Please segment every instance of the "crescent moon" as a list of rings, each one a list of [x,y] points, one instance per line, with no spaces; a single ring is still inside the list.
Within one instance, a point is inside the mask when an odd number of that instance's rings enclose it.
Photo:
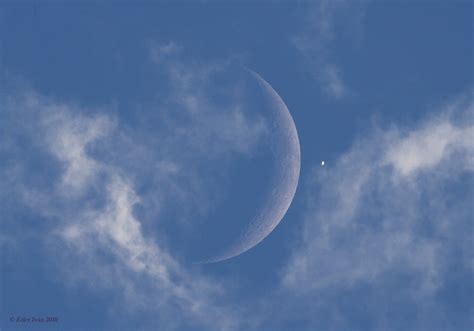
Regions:
[[[254,71],[247,69],[257,82],[271,106],[270,123],[269,128],[273,142],[271,154],[273,167],[271,174],[269,190],[258,211],[247,227],[229,247],[219,254],[203,262],[210,263],[226,260],[241,254],[255,246],[268,236],[276,227],[285,215],[295,195],[299,179],[301,160],[300,144],[296,127],[293,119],[285,103],[269,83]]]

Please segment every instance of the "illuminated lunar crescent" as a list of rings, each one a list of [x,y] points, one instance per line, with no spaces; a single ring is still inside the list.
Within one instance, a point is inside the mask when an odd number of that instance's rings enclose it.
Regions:
[[[255,215],[235,241],[224,250],[203,262],[209,263],[222,261],[237,256],[255,246],[271,233],[284,217],[294,197],[298,183],[300,171],[300,146],[296,127],[292,117],[286,105],[274,89],[259,74],[249,70],[270,105],[269,108],[271,113],[268,117],[270,118],[269,129],[272,141],[271,148],[272,169],[270,173],[270,183],[264,198]]]

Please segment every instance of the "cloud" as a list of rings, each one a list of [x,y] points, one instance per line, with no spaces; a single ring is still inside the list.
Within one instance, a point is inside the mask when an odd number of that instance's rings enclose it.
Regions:
[[[99,170],[100,166],[95,160],[88,157],[86,153],[86,147],[101,137],[106,135],[113,125],[113,121],[109,118],[103,115],[90,118],[79,115],[74,116],[65,109],[51,110],[49,115],[45,116],[44,130],[48,133],[46,137],[50,150],[56,158],[62,162],[65,168],[61,183],[65,192],[69,193],[82,190],[91,181],[92,181]]]
[[[249,155],[253,153],[258,141],[268,132],[263,117],[245,112],[243,93],[244,88],[238,76],[234,76],[235,81],[222,80],[228,73],[232,74],[233,64],[232,60],[203,63],[187,58],[174,43],[163,46],[153,43],[150,47],[150,57],[157,67],[157,71],[165,77],[168,83],[165,104],[161,104],[162,112],[162,120],[170,124],[177,133],[177,135],[197,150],[204,149],[206,153],[211,155],[236,152],[242,155]],[[163,47],[175,49],[165,57],[161,56]]]
[[[293,38],[293,43],[304,59],[309,72],[319,83],[324,94],[328,97],[334,99],[340,99],[351,94],[351,90],[344,81],[343,73],[333,58],[331,50],[334,42],[341,31],[340,22],[349,27],[352,36],[355,41],[360,40],[362,32],[362,22],[365,11],[365,2],[333,1],[324,0],[303,5],[304,11],[302,14],[303,20],[302,26],[298,32]]]
[[[140,317],[143,329],[148,329],[147,323],[158,318],[166,329],[188,329],[192,327],[222,330],[236,330],[242,322],[235,307],[219,304],[222,299],[222,285],[203,275],[197,267],[184,266],[179,258],[171,254],[170,240],[165,230],[167,222],[183,223],[183,227],[199,226],[191,221],[212,206],[213,200],[221,196],[226,166],[233,157],[252,157],[266,129],[264,119],[244,113],[238,88],[223,102],[215,102],[205,88],[213,84],[213,76],[227,69],[227,63],[206,64],[192,63],[179,57],[178,47],[171,44],[152,48],[151,55],[161,59],[154,63],[165,79],[166,93],[137,112],[133,123],[129,124],[115,108],[107,106],[101,108],[83,107],[40,94],[30,89],[5,93],[6,97],[0,100],[4,120],[1,124],[3,141],[0,152],[3,160],[10,160],[1,172],[0,177],[5,184],[0,191],[2,196],[16,197],[2,201],[2,210],[10,210],[3,223],[7,232],[1,239],[1,245],[9,245],[16,234],[13,230],[17,211],[27,208],[30,212],[43,218],[46,222],[35,224],[42,229],[38,234],[47,248],[51,261],[57,261],[57,277],[66,284],[82,287],[92,287],[101,295],[113,296],[113,309]]]
[[[450,157],[455,154],[453,161],[458,162],[457,166],[473,169],[472,159],[473,149],[474,134],[470,126],[463,127],[455,126],[446,119],[437,119],[430,122],[422,128],[402,138],[398,137],[398,143],[392,146],[390,146],[385,159],[386,163],[391,165],[403,176],[408,176],[417,172],[436,167],[442,162],[451,162]]]
[[[43,141],[38,143],[44,148],[44,157],[50,156],[59,163],[59,176],[53,176],[47,183],[35,188],[28,188],[27,183],[19,187],[20,192],[10,192],[20,194],[25,204],[44,217],[56,223],[50,228],[46,243],[50,248],[51,259],[60,261],[57,266],[59,274],[66,277],[64,281],[78,283],[80,287],[92,283],[96,289],[104,288],[125,289],[123,294],[126,304],[120,305],[120,298],[115,305],[126,313],[140,308],[154,315],[159,315],[163,325],[169,324],[169,329],[182,327],[191,321],[210,329],[215,328],[227,330],[236,327],[231,314],[216,306],[213,301],[219,293],[219,285],[212,284],[197,273],[191,274],[166,252],[165,248],[144,233],[141,221],[134,215],[134,207],[141,202],[130,176],[117,165],[93,157],[90,151],[94,144],[106,143],[107,135],[114,135],[114,130],[120,130],[117,120],[104,113],[87,115],[80,109],[32,93],[9,105],[12,111],[20,111],[29,108],[30,114],[40,120],[36,123],[28,123],[25,133]],[[165,314],[182,314],[187,317],[181,321],[171,320]],[[31,125],[36,128],[38,135],[29,131]],[[73,267],[77,262],[83,267],[79,270]],[[94,203],[99,196],[103,197],[101,203]],[[26,178],[15,178],[21,183]],[[50,196],[38,200],[37,196]],[[27,100],[26,106],[21,99]],[[138,282],[137,275],[142,275]]]
[[[150,45],[150,55],[155,62],[159,62],[164,61],[171,56],[175,55],[181,51],[181,47],[178,46],[175,42],[171,41],[168,42],[164,44],[161,44],[151,40]]]
[[[337,330],[343,329],[362,319],[371,320],[371,329],[394,330],[399,322],[395,316],[404,316],[407,310],[417,310],[417,316],[406,317],[402,328],[412,330],[440,327],[451,330],[453,323],[446,314],[439,313],[451,304],[442,294],[456,286],[456,277],[473,277],[472,232],[472,177],[474,151],[472,114],[474,114],[474,103],[470,95],[461,97],[442,108],[437,115],[425,120],[416,126],[408,128],[393,127],[386,130],[378,128],[360,139],[332,165],[315,168],[308,199],[303,234],[282,276],[282,284],[291,294],[292,299],[312,303],[314,310],[311,314],[320,316],[308,320],[314,326]],[[365,308],[348,311],[344,300]],[[321,317],[329,306],[336,315]],[[465,307],[468,316],[472,311],[472,304]]]
[[[93,277],[82,274],[80,277],[90,278],[104,282],[98,286],[110,284],[115,288],[126,287],[125,296],[126,302],[125,313],[135,313],[140,309],[159,317],[160,323],[170,329],[194,323],[204,325],[209,329],[215,328],[225,330],[235,329],[237,323],[232,312],[216,305],[214,301],[221,291],[219,284],[213,284],[197,273],[190,273],[162,248],[150,238],[145,236],[140,221],[133,215],[133,207],[140,201],[130,182],[114,173],[106,187],[107,202],[103,208],[98,210],[89,210],[83,213],[74,221],[57,230],[57,234],[63,239],[69,251],[65,258],[73,251],[77,251],[84,258],[83,263],[89,264],[84,271]],[[110,262],[106,259],[98,257],[97,250],[104,250],[113,256],[116,261],[112,266],[106,267]],[[185,316],[181,321],[175,319],[169,320],[169,314]],[[136,275],[143,275],[137,281]]]

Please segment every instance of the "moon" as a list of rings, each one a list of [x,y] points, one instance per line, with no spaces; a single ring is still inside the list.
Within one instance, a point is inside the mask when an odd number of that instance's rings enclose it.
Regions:
[[[246,69],[256,81],[269,107],[269,130],[272,141],[271,148],[271,164],[269,185],[265,190],[263,199],[252,219],[231,244],[210,258],[201,262],[206,263],[219,262],[240,255],[258,244],[272,232],[284,217],[295,195],[299,179],[301,160],[300,144],[296,127],[293,119],[286,105],[282,99],[269,83],[254,71]]]

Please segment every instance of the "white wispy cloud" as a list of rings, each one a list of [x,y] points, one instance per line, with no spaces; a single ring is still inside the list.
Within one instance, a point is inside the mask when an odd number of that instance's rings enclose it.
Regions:
[[[168,106],[161,106],[170,110],[163,110],[163,119],[168,122],[172,122],[173,128],[181,138],[192,144],[195,150],[204,149],[206,154],[240,153],[244,155],[252,154],[260,138],[267,133],[264,120],[261,116],[248,114],[244,112],[242,100],[242,87],[238,81],[218,86],[213,80],[222,76],[233,65],[233,59],[208,63],[197,63],[193,60],[186,58],[180,47],[173,43],[162,45],[151,42],[150,49],[150,57],[164,76],[167,77],[170,88],[167,97]],[[228,101],[222,104],[215,100],[223,95],[212,94],[212,90],[224,91]],[[179,124],[175,119],[177,112],[181,116]],[[172,52],[163,52],[163,48],[173,48]],[[191,122],[192,126],[187,125],[186,122]]]
[[[337,38],[340,22],[350,27],[351,32],[356,40],[360,39],[362,22],[365,10],[365,5],[363,1],[358,2],[354,2],[342,0],[336,1],[323,0],[323,1],[312,2],[308,3],[303,6],[304,12],[301,13],[302,19],[302,27],[294,37],[293,42],[296,48],[305,60],[306,68],[319,83],[324,94],[329,97],[335,99],[339,99],[347,96],[352,93],[351,88],[347,86],[344,80],[343,73],[336,62],[332,58],[332,45]]]
[[[51,151],[63,164],[65,168],[61,183],[65,192],[72,193],[70,192],[79,191],[93,181],[99,170],[100,166],[95,160],[88,157],[86,151],[87,145],[108,134],[113,124],[111,119],[103,115],[91,118],[88,118],[81,115],[74,115],[64,109],[49,109],[50,113],[45,119],[44,130],[48,132],[46,136]]]
[[[474,147],[472,143],[474,140],[474,134],[471,126],[467,125],[466,127],[453,125],[447,118],[433,119],[424,127],[403,137],[396,137],[398,143],[389,147],[385,159],[386,163],[391,165],[403,176],[407,176],[423,170],[437,167],[442,162],[457,162],[456,167],[473,169],[473,162],[472,157]],[[453,160],[449,160],[451,156],[454,156]]]
[[[144,310],[159,316],[160,324],[172,328],[180,328],[191,322],[204,325],[207,329],[234,330],[237,324],[234,313],[218,306],[215,301],[222,290],[218,284],[213,284],[197,272],[190,273],[151,238],[144,235],[140,221],[133,215],[133,208],[140,200],[130,183],[124,178],[112,172],[112,177],[106,187],[107,202],[103,208],[84,211],[72,222],[57,230],[57,234],[62,238],[69,249],[67,256],[73,251],[79,252],[85,267],[81,276],[87,280],[100,281],[96,286],[111,286],[116,290],[122,287],[126,289],[123,294],[126,301],[126,311]],[[107,259],[100,259],[97,253],[100,249],[115,257],[116,262],[111,265]],[[183,316],[181,320],[168,318],[170,314]],[[136,275],[142,275],[137,282]],[[74,278],[78,275],[68,275]]]
[[[343,296],[362,286],[373,288],[387,296],[397,293],[398,301],[409,305],[415,302],[428,302],[433,305],[434,297],[453,273],[472,270],[474,258],[472,251],[472,181],[465,178],[472,178],[474,150],[473,124],[474,104],[471,94],[452,102],[418,125],[410,128],[393,126],[386,130],[374,128],[373,132],[361,138],[331,166],[315,169],[307,204],[303,234],[290,262],[282,275],[282,285],[304,301],[311,300],[315,310],[321,312],[328,303],[333,302],[335,309],[341,309],[342,301],[334,301],[329,293]],[[368,299],[361,299],[372,319],[381,329],[391,329],[390,319],[383,310],[388,308],[383,302],[376,305]],[[350,317],[319,317],[319,322],[331,318],[336,330],[344,328],[343,320]],[[420,316],[427,323],[426,316]],[[397,284],[395,289],[389,284]]]
[[[44,228],[50,234],[44,240],[53,261],[57,261],[57,274],[64,282],[106,291],[113,291],[121,293],[113,305],[127,314],[136,312],[154,319],[158,316],[162,325],[169,329],[181,329],[191,325],[208,330],[230,330],[238,328],[242,321],[236,317],[238,310],[218,304],[222,294],[221,285],[201,274],[198,267],[185,266],[174,256],[170,254],[169,239],[160,229],[162,210],[173,210],[177,218],[170,221],[177,223],[192,211],[193,215],[205,211],[215,197],[220,195],[219,174],[224,171],[227,158],[232,154],[251,156],[266,131],[264,120],[244,113],[236,93],[227,104],[216,104],[207,93],[204,85],[212,84],[210,75],[225,69],[226,64],[189,64],[178,58],[179,48],[170,44],[150,50],[153,57],[159,56],[169,88],[166,98],[148,106],[159,108],[159,114],[149,110],[138,114],[137,127],[124,123],[113,109],[89,109],[41,95],[31,90],[14,93],[1,101],[5,121],[2,125],[10,142],[2,145],[3,156],[12,157],[10,162],[1,173],[1,178],[10,184],[1,189],[2,196],[11,195],[19,197],[16,207],[8,201],[2,202],[5,208],[28,208],[45,219]],[[43,169],[37,167],[37,162],[46,164],[48,172],[42,173]],[[212,166],[215,160],[223,161],[220,165]],[[8,245],[10,241],[2,239],[0,244]],[[7,233],[5,238],[14,237],[15,233]],[[23,157],[27,152],[32,154],[29,158]],[[137,214],[137,208],[141,208],[142,213]],[[183,224],[192,227],[196,224]],[[151,120],[155,125],[148,125]]]
[[[167,43],[161,44],[163,43],[158,43],[154,41],[150,41],[150,54],[154,61],[156,62],[167,61],[165,60],[171,56],[172,56],[181,51],[181,47],[180,47],[173,41],[168,41]]]
[[[43,185],[30,190],[26,184],[19,187],[19,194],[34,212],[53,221],[49,235],[45,240],[49,246],[52,259],[59,259],[58,274],[65,276],[65,282],[79,282],[81,287],[92,283],[94,288],[112,288],[116,291],[121,291],[125,304],[116,303],[125,313],[140,308],[160,317],[161,323],[171,329],[183,327],[187,323],[196,323],[210,329],[214,328],[226,330],[235,328],[235,322],[231,312],[225,312],[213,302],[220,292],[219,284],[213,284],[195,272],[191,274],[177,261],[151,236],[144,234],[141,221],[134,215],[134,207],[141,202],[130,176],[116,164],[95,158],[90,151],[91,147],[120,129],[115,119],[104,113],[88,116],[78,108],[30,93],[23,98],[27,104],[20,100],[9,105],[13,112],[28,108],[31,115],[38,119],[38,123],[29,123],[27,128],[35,127],[37,132],[25,132],[40,140],[39,144],[44,150],[43,158],[49,155],[59,163],[59,172]],[[169,319],[168,314],[180,314],[187,317],[181,320]],[[80,271],[73,267],[78,261],[81,266]],[[102,203],[93,202],[100,195]],[[26,178],[15,178],[20,182],[25,182]],[[137,275],[141,275],[141,280],[137,282]]]

